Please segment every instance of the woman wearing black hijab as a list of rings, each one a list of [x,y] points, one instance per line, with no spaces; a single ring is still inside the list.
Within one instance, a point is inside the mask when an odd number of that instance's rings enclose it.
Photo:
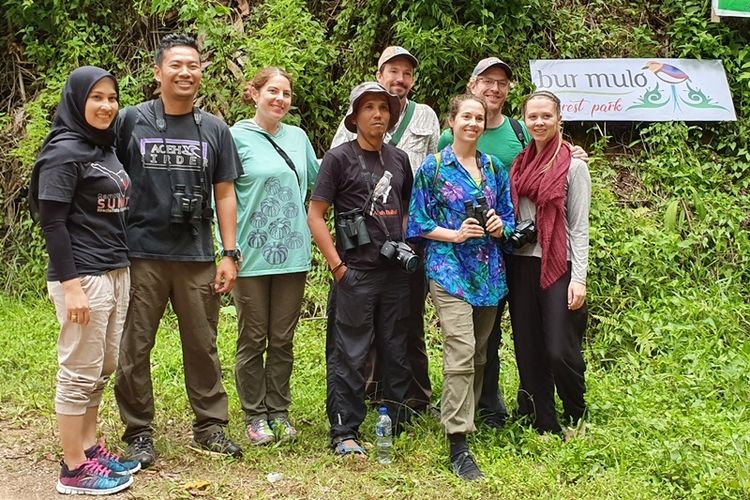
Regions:
[[[120,459],[105,448],[103,439],[97,443],[96,428],[98,408],[106,381],[116,368],[120,338],[129,300],[129,278],[125,226],[129,195],[129,178],[114,153],[114,123],[119,108],[117,81],[108,71],[88,66],[73,70],[64,86],[51,131],[45,141],[32,174],[31,197],[32,212],[37,208],[49,255],[47,285],[61,326],[57,350],[59,364],[55,403],[63,457],[57,492],[69,494],[108,494],[123,490],[133,482],[132,474],[141,467],[139,463]]]

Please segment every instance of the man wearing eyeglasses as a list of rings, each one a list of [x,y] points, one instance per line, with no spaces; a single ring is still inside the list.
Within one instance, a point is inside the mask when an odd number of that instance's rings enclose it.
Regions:
[[[471,94],[483,97],[487,105],[487,114],[485,118],[485,131],[479,140],[478,149],[484,153],[494,155],[500,159],[507,170],[517,155],[529,142],[530,138],[524,124],[505,115],[502,112],[513,77],[512,71],[509,65],[496,57],[488,57],[478,62],[473,71],[466,88]],[[452,143],[453,139],[451,129],[446,129],[441,135],[438,146],[438,151]]]
[[[487,112],[485,119],[485,130],[478,142],[478,150],[486,154],[492,154],[501,160],[505,169],[509,170],[516,157],[530,142],[530,137],[525,124],[501,113],[513,80],[513,72],[508,64],[496,57],[489,57],[479,61],[473,70],[467,86],[467,91],[486,100]],[[486,363],[481,396],[476,406],[478,415],[491,427],[501,428],[509,416],[499,388],[499,374],[500,370],[499,349],[501,342],[501,331],[500,322],[505,306],[505,298],[498,303],[497,317],[488,342]],[[518,402],[519,406],[518,411],[519,416],[528,414],[531,410],[528,406],[524,391],[520,387]],[[451,129],[446,129],[441,135],[438,146],[439,151],[453,142]],[[572,156],[586,161],[588,157],[585,151],[578,146],[573,146]],[[506,266],[510,265],[506,256]]]

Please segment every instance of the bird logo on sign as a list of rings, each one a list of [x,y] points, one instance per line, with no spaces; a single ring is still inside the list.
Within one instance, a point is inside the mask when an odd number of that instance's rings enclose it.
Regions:
[[[690,80],[689,76],[682,70],[675,66],[655,61],[650,61],[641,69],[651,71],[660,80],[670,85],[672,92],[672,96],[674,103],[674,109],[680,109],[676,86],[682,83]]]

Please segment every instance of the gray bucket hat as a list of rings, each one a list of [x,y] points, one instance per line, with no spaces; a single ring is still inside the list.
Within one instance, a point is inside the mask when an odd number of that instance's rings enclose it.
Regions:
[[[400,115],[401,105],[398,96],[392,94],[377,82],[369,81],[358,85],[351,91],[349,99],[350,105],[345,117],[344,122],[345,128],[351,132],[356,133],[356,124],[354,120],[355,111],[359,102],[365,94],[381,94],[386,96],[390,113],[390,119],[386,130],[391,130],[397,122]]]

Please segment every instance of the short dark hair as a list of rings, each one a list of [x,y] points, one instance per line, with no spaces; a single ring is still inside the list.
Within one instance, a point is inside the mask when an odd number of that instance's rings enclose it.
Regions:
[[[158,67],[161,63],[165,52],[170,49],[179,46],[186,46],[194,49],[200,53],[196,40],[191,35],[176,33],[172,33],[164,36],[160,41],[156,49],[155,58],[155,63]]]

